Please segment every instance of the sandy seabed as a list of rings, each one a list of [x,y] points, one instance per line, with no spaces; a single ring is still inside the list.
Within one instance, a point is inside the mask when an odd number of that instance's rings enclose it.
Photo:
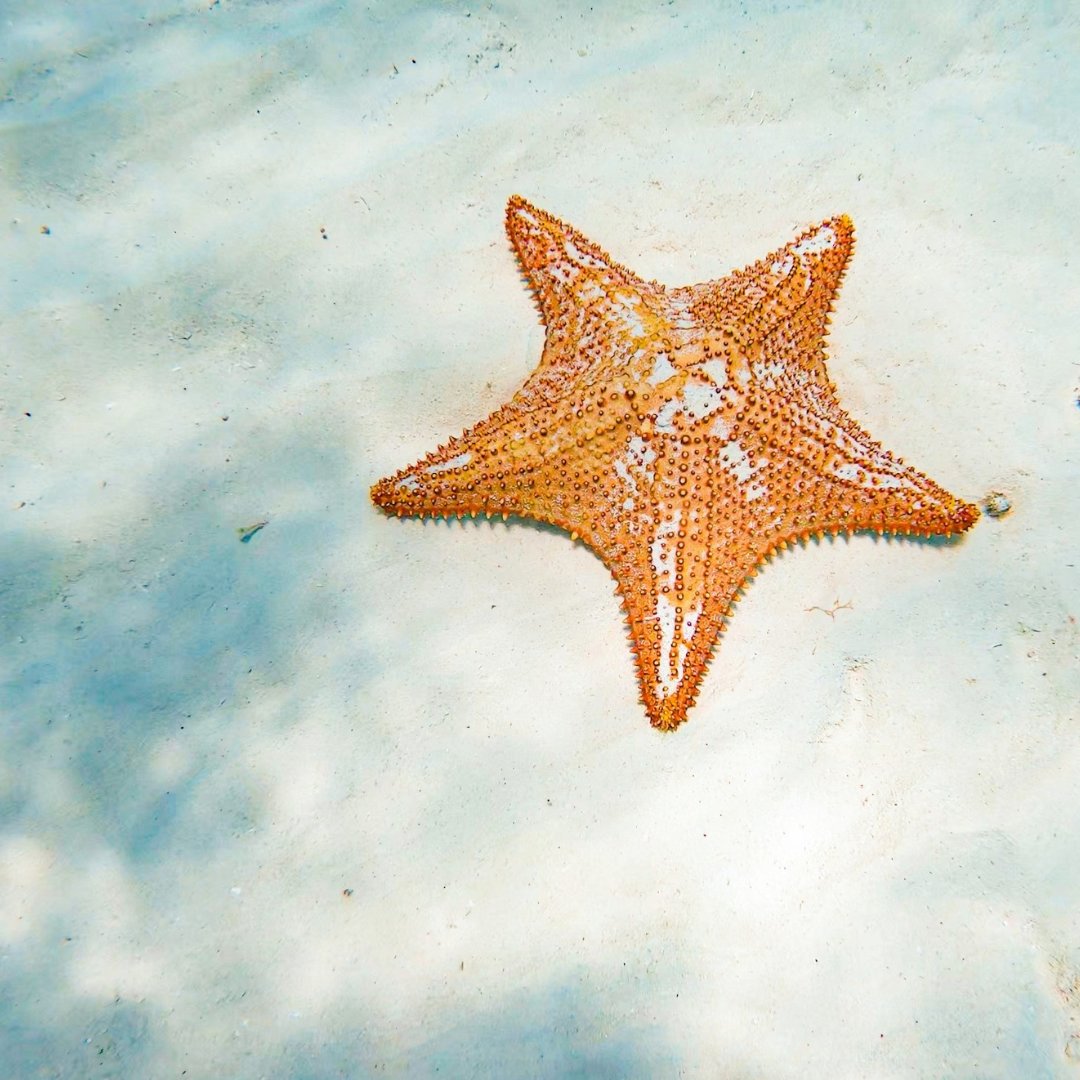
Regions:
[[[24,3],[0,8],[0,627],[0,1060],[4,1077],[368,1077],[1080,1077],[1080,658],[1078,546],[1080,14],[1063,3],[255,3]],[[830,336],[830,370],[846,408],[886,445],[963,498],[1004,493],[1013,509],[951,545],[853,538],[798,548],[772,563],[741,601],[686,726],[664,737],[646,724],[612,580],[591,552],[555,531],[520,524],[391,522],[369,506],[367,487],[500,405],[537,362],[543,333],[502,231],[503,204],[516,191],[574,224],[643,276],[676,285],[722,276],[838,211],[852,215],[859,235]]]

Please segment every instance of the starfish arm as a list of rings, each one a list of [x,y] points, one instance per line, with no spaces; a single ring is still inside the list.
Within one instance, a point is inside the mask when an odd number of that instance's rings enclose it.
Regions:
[[[925,476],[886,452],[852,424],[829,457],[815,460],[752,458],[731,442],[710,448],[710,468],[669,438],[649,441],[657,456],[648,463],[652,487],[643,513],[628,498],[615,529],[605,527],[592,543],[615,577],[627,619],[643,703],[653,725],[667,731],[682,723],[695,700],[712,652],[741,590],[774,552],[816,534],[871,530],[947,536],[967,529],[979,515],[975,507],[960,501]]]
[[[506,230],[539,305],[544,322],[550,328],[561,317],[578,314],[617,287],[639,292],[647,287],[640,277],[611,258],[604,250],[573,227],[516,195],[507,202]]]
[[[373,485],[370,498],[379,507],[398,516],[466,516],[481,513],[519,516],[558,526],[590,543],[599,537],[592,527],[593,520],[618,516],[607,494],[610,484],[612,446],[620,440],[613,433],[624,422],[630,403],[620,392],[589,394],[583,389],[569,406],[559,401],[544,406],[528,401],[523,392],[479,423],[410,466]]]
[[[949,536],[966,531],[980,517],[977,507],[961,500],[881,446],[834,403],[828,416],[804,410],[789,423],[788,449],[771,482],[780,489],[795,488],[800,498],[786,501],[789,508],[804,511],[795,534],[801,537],[813,532],[870,530],[928,536]]]
[[[789,379],[811,379],[830,389],[823,344],[831,312],[854,247],[854,227],[849,217],[837,214],[761,260],[721,280],[671,291],[670,295],[687,311],[690,318],[710,331],[715,350],[727,356],[734,378],[744,381],[758,373],[785,370]]]
[[[521,394],[469,430],[405,469],[374,484],[370,496],[377,506],[398,516],[427,516],[512,515],[554,525],[583,540],[607,561],[608,541],[627,514],[624,476],[636,466],[633,452],[626,451],[627,436],[622,433],[633,405],[622,391],[578,396],[568,413],[559,403],[532,411],[521,402]]]
[[[605,528],[596,546],[614,576],[626,615],[642,698],[652,725],[668,731],[682,723],[695,699],[709,659],[737,593],[765,554],[761,541],[732,510],[733,480],[721,472],[702,475],[680,441],[670,437],[653,437],[645,450],[637,449],[637,471],[624,487],[630,492],[615,528]]]
[[[532,425],[522,422],[519,409],[510,404],[498,410],[459,437],[453,438],[415,463],[376,483],[371,490],[372,501],[383,510],[400,516],[474,516],[478,513],[533,516],[531,492],[538,486],[537,474],[542,463]]]

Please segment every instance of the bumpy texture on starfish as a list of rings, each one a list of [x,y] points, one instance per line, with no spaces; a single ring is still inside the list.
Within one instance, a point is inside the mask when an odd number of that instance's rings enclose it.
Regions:
[[[515,515],[557,525],[589,544],[613,574],[625,610],[645,708],[654,727],[670,730],[682,722],[695,699],[711,652],[739,591],[773,552],[812,535],[867,530],[948,536],[971,527],[979,513],[885,450],[842,410],[826,370],[824,342],[831,306],[853,247],[853,226],[848,216],[833,217],[754,265],[720,280],[676,289],[643,281],[571,227],[515,195],[508,203],[506,227],[537,298],[547,334],[539,366],[505,406],[412,466],[375,484],[370,495],[379,508],[400,515]]]

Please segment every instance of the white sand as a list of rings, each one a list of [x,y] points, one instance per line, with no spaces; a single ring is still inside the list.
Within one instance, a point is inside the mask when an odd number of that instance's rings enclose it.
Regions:
[[[745,1078],[1076,1077],[1080,1068],[1080,745],[1077,563],[1080,27],[1072,4],[804,4],[622,3],[617,19],[595,4],[448,4],[22,2],[1,11],[2,388],[0,839],[0,1071],[5,1077],[668,1076]],[[833,328],[831,371],[846,406],[883,443],[964,498],[1005,491],[1015,509],[951,546],[850,539],[788,553],[751,587],[715,657],[688,725],[666,737],[648,728],[612,583],[599,560],[552,529],[387,521],[368,505],[367,487],[501,404],[537,360],[542,333],[502,232],[503,203],[515,190],[573,223],[639,272],[675,285],[724,275],[835,211],[852,214],[860,237]],[[269,516],[269,525],[244,545],[235,530]]]

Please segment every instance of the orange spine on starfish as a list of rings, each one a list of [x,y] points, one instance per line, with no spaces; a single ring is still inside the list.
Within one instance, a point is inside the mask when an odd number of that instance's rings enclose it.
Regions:
[[[625,611],[644,704],[653,725],[666,730],[680,725],[695,700],[711,653],[741,589],[776,551],[809,538],[861,530],[917,536],[951,536],[973,525],[979,513],[882,448],[841,409],[826,369],[824,342],[832,306],[852,251],[855,230],[845,214],[827,220],[757,263],[718,281],[671,289],[641,279],[571,227],[515,195],[507,207],[507,229],[547,327],[545,346],[538,367],[506,405],[418,462],[373,486],[372,500],[389,513],[401,515],[517,515],[556,525],[593,548],[613,575]]]

